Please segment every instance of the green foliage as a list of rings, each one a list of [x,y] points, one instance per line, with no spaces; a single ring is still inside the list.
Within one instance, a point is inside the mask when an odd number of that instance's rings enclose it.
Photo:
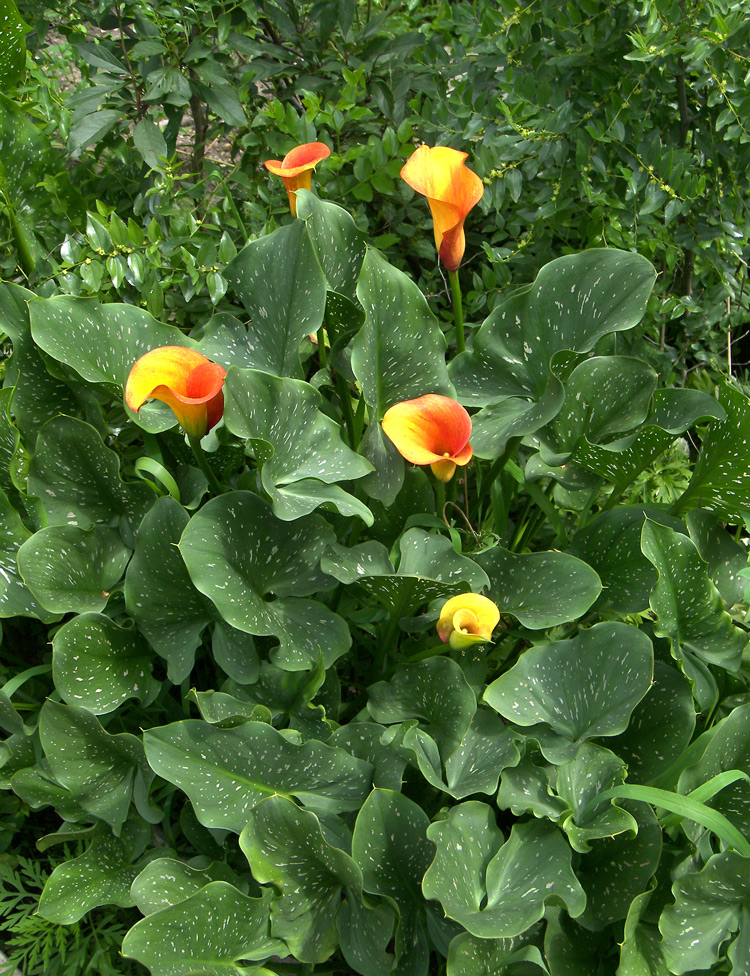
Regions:
[[[735,0],[561,5],[550,0],[385,5],[377,0],[158,3],[20,4],[29,56],[21,48],[13,3],[0,109],[0,331],[0,618],[0,947],[26,975],[283,976],[284,972],[394,976],[740,973],[749,967],[747,856],[750,842],[747,391],[739,381],[697,368],[722,361],[746,313],[747,21]],[[427,202],[397,178],[419,140],[466,150],[486,192],[468,216],[462,268],[466,346],[438,263]],[[450,467],[460,402],[470,415],[473,456],[446,484],[408,460],[380,424],[389,407],[428,394],[450,398],[447,426],[422,446]],[[331,147],[289,218],[284,185],[261,164],[315,139]],[[206,410],[201,371],[178,365],[202,356],[226,370],[206,437],[185,438],[165,392],[174,388],[188,411]],[[156,374],[138,413],[122,399],[135,360],[170,346],[175,374]],[[480,593],[501,617],[491,636],[466,615]]]

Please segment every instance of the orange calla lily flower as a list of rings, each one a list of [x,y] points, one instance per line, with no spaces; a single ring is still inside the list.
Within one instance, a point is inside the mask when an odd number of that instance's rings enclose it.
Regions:
[[[288,152],[282,161],[274,160],[268,160],[263,163],[271,173],[282,178],[286,188],[292,215],[296,218],[296,189],[311,189],[312,172],[317,163],[329,156],[331,151],[324,143],[314,142],[298,146]]]
[[[406,460],[418,465],[430,464],[433,472],[440,481],[447,482],[453,477],[457,465],[464,466],[472,459],[473,451],[469,442],[472,426],[469,414],[459,403],[443,395],[429,394],[421,397],[396,404],[386,411],[382,423],[383,430]]]
[[[170,406],[184,430],[192,437],[201,438],[216,425],[222,417],[224,408],[223,385],[226,370],[194,350],[178,346],[165,346],[150,351],[136,361],[129,374],[125,390],[125,402],[136,414],[148,398],[161,400]]]
[[[445,603],[441,611],[437,626],[438,635],[444,643],[449,642],[452,648],[459,650],[478,643],[485,643],[491,640],[492,633],[500,620],[500,613],[496,604],[486,597],[471,593],[465,593],[452,598]]]
[[[467,215],[483,196],[484,188],[481,179],[463,164],[469,154],[446,147],[430,147],[423,145],[416,150],[401,170],[401,178],[417,192],[427,197],[433,218],[435,241],[440,259],[448,271],[456,271],[460,265],[465,249],[464,222]]]

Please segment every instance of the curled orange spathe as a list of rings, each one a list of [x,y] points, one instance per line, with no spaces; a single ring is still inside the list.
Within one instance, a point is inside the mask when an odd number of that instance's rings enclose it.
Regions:
[[[202,437],[216,425],[222,417],[224,408],[223,385],[226,370],[194,350],[178,346],[165,346],[150,351],[136,361],[129,374],[125,390],[125,401],[133,411],[138,412],[143,404],[150,398],[161,400],[170,406],[184,430],[192,437]]]
[[[454,400],[438,394],[428,394],[421,397],[396,404],[386,411],[382,423],[383,430],[406,460],[418,465],[430,465],[435,476],[440,480],[446,482],[453,478],[456,466],[467,465],[474,453],[469,442],[472,426],[470,416],[464,408]]]
[[[500,612],[495,603],[488,598],[478,594],[466,593],[452,598],[446,602],[442,608],[437,626],[438,634],[443,643],[449,642],[454,649],[464,649],[474,644],[490,642],[493,631],[500,620]]]
[[[324,143],[314,142],[298,146],[287,153],[283,160],[268,160],[263,163],[268,171],[282,178],[287,191],[291,213],[296,217],[296,189],[311,189],[312,172],[318,163],[329,156],[331,151]]]
[[[463,164],[469,154],[446,147],[430,147],[423,145],[416,150],[401,170],[401,176],[408,185],[427,198],[432,213],[436,246],[440,259],[448,271],[456,271],[460,265],[465,249],[464,222],[469,212],[481,199],[484,189],[481,179]]]

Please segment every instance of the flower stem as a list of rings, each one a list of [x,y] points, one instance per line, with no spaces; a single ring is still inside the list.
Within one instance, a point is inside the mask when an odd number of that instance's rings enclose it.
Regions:
[[[321,369],[327,369],[327,357],[325,343],[325,330],[324,326],[321,326],[317,333],[319,364]]]
[[[446,501],[445,484],[436,478],[435,485],[436,507],[438,516],[442,517]]]
[[[213,492],[217,495],[223,493],[225,489],[221,485],[209,465],[200,444],[200,438],[188,435],[189,443],[198,466],[206,478]]]
[[[457,270],[448,272],[448,276],[450,281],[452,294],[452,300],[456,333],[456,346],[459,353],[465,350],[464,322],[461,290]]]

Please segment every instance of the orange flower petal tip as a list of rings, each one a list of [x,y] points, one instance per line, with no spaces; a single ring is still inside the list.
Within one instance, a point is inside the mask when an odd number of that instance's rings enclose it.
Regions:
[[[417,192],[427,197],[432,214],[436,247],[440,258],[447,270],[456,271],[460,265],[465,248],[464,222],[469,212],[483,196],[484,186],[480,178],[463,163],[469,154],[446,147],[430,147],[423,145],[416,150],[401,170],[401,178]]]
[[[445,603],[441,611],[437,626],[438,635],[444,643],[448,642],[453,649],[460,650],[475,644],[491,641],[492,634],[500,619],[500,612],[495,603],[488,598],[478,594],[466,593],[452,598]]]
[[[430,465],[437,479],[447,482],[453,477],[456,466],[464,466],[471,460],[473,453],[469,440],[472,428],[471,419],[464,407],[450,398],[436,394],[428,394],[421,397],[396,404],[386,411],[382,423],[383,430],[404,458],[413,464]]]
[[[147,399],[158,399],[170,406],[184,430],[192,437],[203,437],[220,421],[224,408],[223,386],[226,370],[194,350],[178,346],[165,346],[150,351],[136,361],[129,374],[125,389],[125,402],[136,414]]]
[[[321,142],[314,142],[298,146],[287,153],[283,160],[268,160],[264,162],[265,167],[273,174],[279,176],[284,182],[288,195],[291,213],[296,217],[296,189],[311,189],[312,172],[318,163],[329,156],[331,152],[330,148]]]

